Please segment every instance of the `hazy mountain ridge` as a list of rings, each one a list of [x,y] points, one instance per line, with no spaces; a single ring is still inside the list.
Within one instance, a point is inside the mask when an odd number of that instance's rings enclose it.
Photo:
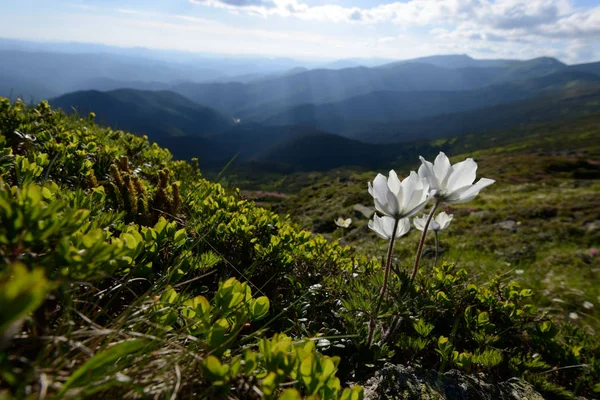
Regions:
[[[132,51],[131,55],[120,53],[91,53],[39,52],[34,47],[25,52],[5,47],[0,39],[0,53],[10,57],[0,67],[0,90],[9,90],[11,81],[29,91],[36,91],[52,98],[51,104],[68,112],[96,113],[97,121],[111,127],[148,135],[150,139],[172,150],[176,158],[199,158],[202,167],[219,168],[236,156],[238,162],[278,165],[305,170],[333,168],[344,165],[373,166],[368,154],[377,152],[380,162],[392,162],[410,141],[462,136],[468,133],[587,115],[597,111],[600,98],[600,62],[569,66],[553,58],[545,57],[528,60],[478,60],[465,55],[442,55],[390,62],[386,60],[341,60],[321,68],[309,69],[290,59],[265,60],[252,67],[253,58],[220,60],[188,54],[176,54],[177,63],[144,57],[145,51]],[[223,76],[237,67],[245,62],[250,66],[243,75]],[[78,87],[86,89],[59,95],[67,87]],[[209,69],[220,62],[224,65],[222,71]],[[193,64],[192,60],[207,61]]]
[[[333,103],[317,104],[305,104],[285,110],[262,121],[269,125],[306,125],[346,135],[354,126],[354,121],[374,121],[415,120],[438,115],[473,110],[538,96],[545,94],[579,87],[586,88],[600,85],[600,76],[592,73],[566,70],[538,78],[492,85],[479,89],[464,91],[424,91],[412,92],[378,91]]]
[[[151,139],[170,149],[177,159],[198,158],[203,168],[220,168],[237,156],[236,163],[256,162],[283,165],[287,168],[303,170],[321,170],[348,165],[373,167],[392,162],[405,151],[407,142],[459,136],[474,132],[500,129],[522,124],[535,123],[592,114],[599,111],[600,97],[600,77],[586,73],[567,71],[555,77],[546,77],[512,84],[523,90],[537,90],[538,97],[525,99],[483,108],[412,119],[373,122],[351,119],[351,113],[336,118],[345,124],[344,137],[315,123],[276,126],[250,122],[234,123],[232,119],[214,110],[203,107],[176,93],[128,90],[120,90],[106,93],[94,91],[73,93],[50,102],[68,111],[73,105],[81,113],[96,111],[98,121],[114,127],[148,135]],[[373,94],[374,98],[385,99],[385,95],[398,96],[396,92]],[[415,112],[425,103],[416,101]],[[368,154],[378,154],[376,164]],[[496,96],[496,91],[489,91],[488,96]],[[483,96],[473,96],[474,100],[482,100]],[[464,92],[457,92],[455,96],[464,96]],[[508,85],[504,88],[510,92],[512,86]],[[395,109],[389,109],[390,115],[394,115]],[[390,101],[391,107],[398,102]],[[413,93],[412,100],[417,100]]]
[[[60,108],[69,113],[74,109],[80,114],[95,113],[97,117],[97,121],[118,129],[128,130],[140,134],[146,134],[154,140],[163,136],[201,136],[224,131],[234,126],[233,119],[209,108],[201,106],[176,93],[167,91],[142,91],[130,89],[121,89],[109,92],[91,91],[81,91],[54,98],[49,102],[55,107]]]

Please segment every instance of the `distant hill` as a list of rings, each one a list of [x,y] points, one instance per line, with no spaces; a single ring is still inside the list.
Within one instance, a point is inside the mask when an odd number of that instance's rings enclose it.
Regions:
[[[336,135],[303,127],[265,127],[259,125],[241,126],[210,138],[196,137],[162,137],[157,140],[159,145],[168,147],[177,159],[185,159],[198,158],[200,167],[219,170],[235,157],[235,165],[245,164],[262,165],[266,168],[283,169],[289,172],[296,171],[326,170],[346,165],[369,167],[385,165],[394,161],[404,145],[399,143],[395,145],[383,144],[368,144]]]
[[[0,51],[0,81],[5,86],[11,87],[25,95],[40,99],[47,98],[47,93],[23,86],[17,81],[11,81],[11,77],[24,77],[43,82],[57,95],[84,89],[109,90],[116,88],[110,82],[123,82],[124,87],[134,87],[128,82],[156,82],[167,83],[181,81],[207,81],[224,76],[219,71],[194,65],[186,65],[173,62],[168,62],[121,54],[95,53],[81,53],[77,54],[43,51],[23,51],[6,49]],[[109,86],[104,86],[102,82],[109,82]],[[95,86],[90,86],[90,82],[95,82]],[[7,94],[0,91],[0,96]]]
[[[76,92],[52,99],[50,103],[55,107],[60,108],[69,113],[75,110],[80,114],[87,114],[92,111],[96,113],[98,122],[103,123],[117,129],[127,130],[135,133],[148,135],[151,139],[156,140],[160,137],[171,136],[203,136],[224,131],[234,126],[233,119],[209,108],[198,105],[178,94],[166,91],[144,91],[129,89],[121,89],[107,92],[91,91]]]
[[[590,63],[574,65],[569,66],[568,69],[574,71],[578,71],[592,73],[600,76],[600,62],[593,62],[595,63]]]
[[[519,60],[489,59],[475,59],[465,54],[460,55],[436,55],[392,62],[382,66],[382,68],[388,68],[407,63],[423,63],[445,68],[463,68],[478,67],[482,68],[497,67],[506,67],[512,64],[519,63]]]
[[[363,123],[357,122],[353,124],[353,131],[348,133],[350,137],[363,141],[373,143],[387,143],[408,142],[416,140],[433,139],[463,135],[469,133],[508,128],[519,125],[561,120],[593,114],[600,110],[600,86],[596,85],[588,88],[580,88],[567,89],[559,93],[549,94],[534,98],[490,107],[457,113],[447,114],[416,120],[407,120],[391,122],[371,123]]]
[[[526,61],[506,61],[500,60],[485,62],[488,66],[483,68],[477,60],[473,60],[472,66],[453,68],[442,67],[430,63],[434,58],[430,58],[429,62],[402,62],[389,64],[375,68],[359,67],[336,70],[326,69],[311,70],[291,75],[277,76],[247,83],[218,83],[204,84],[184,83],[173,86],[173,90],[199,103],[233,115],[243,121],[248,120],[258,121],[298,105],[332,103],[375,92],[388,91],[403,92],[444,91],[463,91],[480,89],[490,85],[536,78],[555,73],[568,67],[554,59],[545,58]]]
[[[10,71],[5,71],[2,67],[0,61],[0,97],[5,97],[13,99],[20,98],[27,102],[33,101],[36,102],[42,99],[47,99],[58,95],[60,92],[49,83],[35,77],[29,77]]]
[[[322,104],[303,104],[283,111],[268,118],[262,122],[268,125],[303,125],[341,134],[346,134],[355,129],[356,121],[372,121],[415,120],[442,114],[459,112],[477,109],[537,96],[555,91],[571,90],[577,87],[584,88],[600,85],[600,76],[585,72],[566,70],[538,78],[488,86],[480,89],[465,91],[435,91],[403,92],[381,91],[373,92],[337,102]]]

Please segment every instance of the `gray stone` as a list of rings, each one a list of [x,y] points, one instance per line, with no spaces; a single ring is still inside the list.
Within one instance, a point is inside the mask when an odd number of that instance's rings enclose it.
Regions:
[[[374,208],[365,206],[361,204],[356,204],[353,206],[354,216],[358,218],[359,218],[363,217],[369,219],[373,216],[375,210]]]
[[[388,363],[363,385],[365,392],[365,399],[412,400],[500,400],[544,400],[543,396],[536,391],[532,385],[517,378],[512,378],[504,382],[496,383],[490,383],[483,374],[467,374],[457,370],[452,370],[442,374],[435,371],[422,370]]]
[[[600,230],[600,220],[594,220],[596,221],[586,223],[584,226],[585,229],[589,232],[594,232]]]
[[[491,214],[491,212],[487,210],[479,210],[481,211],[476,211],[469,214],[469,217],[474,219],[480,221],[484,219],[489,217]]]
[[[518,223],[512,220],[507,220],[502,222],[496,223],[496,227],[497,226],[503,229],[508,230],[515,231]]]

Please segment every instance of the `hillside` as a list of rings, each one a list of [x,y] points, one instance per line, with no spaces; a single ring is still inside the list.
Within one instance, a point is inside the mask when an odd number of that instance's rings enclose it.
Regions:
[[[443,260],[468,264],[472,275],[484,282],[501,273],[539,292],[535,300],[536,306],[562,318],[578,318],[578,322],[595,332],[600,329],[598,299],[600,288],[596,285],[600,263],[597,252],[600,241],[600,219],[598,195],[600,188],[600,114],[556,122],[530,125],[427,142],[409,143],[406,155],[394,163],[376,170],[384,174],[388,169],[407,170],[418,167],[414,153],[433,160],[440,150],[448,154],[457,154],[456,161],[473,156],[478,163],[478,175],[495,179],[497,183],[473,202],[446,206],[444,210],[455,217],[447,231],[440,232]],[[373,242],[370,237],[364,210],[373,210],[370,196],[365,191],[365,182],[371,180],[375,173],[343,168],[320,174],[298,174],[280,178],[271,177],[261,185],[256,181],[253,187],[262,189],[254,197],[284,215],[288,214],[305,229],[309,229],[373,255],[385,253],[385,241]],[[420,233],[414,230],[399,246],[398,261],[410,260]],[[339,217],[353,217],[352,225],[342,233],[333,221]],[[260,197],[259,193],[275,193],[287,190],[287,197]],[[433,234],[427,243],[429,263],[433,262]],[[250,190],[246,196],[254,196]]]
[[[175,136],[203,136],[223,131],[234,126],[233,119],[207,107],[200,106],[185,98],[175,93],[166,91],[145,91],[129,89],[121,89],[109,92],[89,91],[77,92],[61,96],[50,100],[51,105],[69,112],[74,110],[80,115],[84,116],[91,112],[95,113],[98,121],[114,128],[126,130],[140,134],[146,134],[153,140],[157,140],[162,137]]]
[[[498,183],[472,203],[454,208],[453,240],[444,234],[442,243],[460,252],[432,271],[429,256],[413,282],[407,274],[414,250],[414,235],[399,239],[387,300],[377,292],[385,278],[380,259],[380,240],[363,228],[365,221],[357,222],[342,240],[329,241],[323,236],[299,229],[288,216],[277,215],[202,177],[196,165],[170,159],[172,154],[140,137],[100,127],[89,120],[69,117],[42,103],[32,109],[0,99],[0,257],[0,317],[2,396],[17,399],[40,395],[56,398],[165,398],[300,399],[313,395],[324,400],[347,400],[382,397],[389,385],[403,397],[417,396],[423,390],[443,391],[458,387],[470,397],[487,389],[513,400],[526,396],[533,399],[596,395],[600,375],[598,338],[588,330],[585,304],[574,310],[578,287],[587,297],[595,272],[588,264],[597,261],[581,254],[578,265],[556,253],[548,262],[555,272],[571,273],[572,293],[553,285],[561,280],[538,279],[535,293],[504,262],[506,247],[493,247],[530,237],[530,247],[514,256],[526,260],[530,251],[543,255],[554,244],[577,235],[581,247],[597,242],[597,233],[560,228],[560,220],[553,220],[553,229],[535,224],[551,215],[555,192],[541,203],[526,185],[506,188],[508,175],[496,174],[501,163],[480,153],[484,176],[496,176]],[[374,176],[370,173],[355,181],[336,179],[307,190],[306,200],[290,212],[295,218],[340,213],[367,193],[364,182]],[[554,210],[559,218],[575,217],[576,225],[595,213],[596,184],[571,175],[570,158],[556,158],[551,166],[562,168],[548,181],[552,190],[576,177],[567,197],[578,202]],[[572,149],[590,140],[589,158],[597,155],[597,124],[581,122],[568,136]],[[487,222],[505,221],[505,205],[520,207],[518,236]],[[396,376],[385,376],[387,370],[405,371],[410,366],[410,381],[429,381],[428,385],[399,385]],[[540,311],[531,305],[544,305],[548,295],[560,290],[564,302]],[[577,268],[587,268],[586,279],[574,279]],[[441,377],[444,387],[430,381],[432,372]],[[474,223],[473,210],[489,212]],[[577,318],[564,318],[564,312],[577,313]],[[356,240],[357,250],[344,245]],[[526,278],[537,270],[526,268]]]

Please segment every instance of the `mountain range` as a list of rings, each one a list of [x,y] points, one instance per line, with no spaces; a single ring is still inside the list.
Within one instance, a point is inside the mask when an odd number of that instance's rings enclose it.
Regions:
[[[220,168],[236,156],[236,163],[260,163],[305,170],[334,168],[344,165],[371,167],[393,162],[403,155],[411,142],[461,136],[470,133],[502,129],[520,125],[590,115],[600,112],[600,62],[570,66],[550,57],[527,60],[478,60],[465,55],[441,55],[408,60],[343,60],[317,68],[308,68],[289,60],[270,60],[257,69],[235,76],[211,70],[217,61],[192,63],[183,56],[176,62],[154,58],[142,59],[138,53],[132,55],[98,52],[40,52],[34,48],[24,49],[4,48],[0,39],[0,53],[9,56],[0,67],[0,94],[11,88],[14,94],[30,92],[69,113],[95,113],[98,122],[111,127],[145,135],[172,151],[177,158],[197,157],[204,168]],[[222,65],[235,65],[231,58]],[[378,154],[376,163],[369,154]]]

